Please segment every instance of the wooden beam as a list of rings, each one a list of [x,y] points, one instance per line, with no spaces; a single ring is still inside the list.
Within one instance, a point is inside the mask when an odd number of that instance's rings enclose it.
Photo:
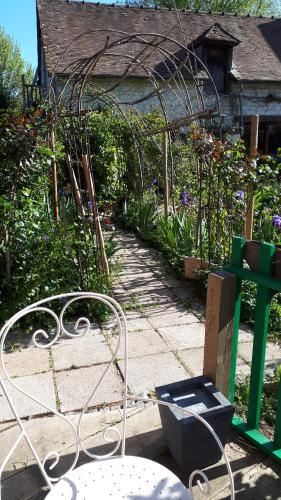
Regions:
[[[253,229],[254,213],[254,187],[252,182],[249,182],[247,188],[247,199],[246,210],[245,231],[245,235],[248,240],[252,240]],[[257,154],[258,143],[259,121],[259,115],[253,115],[251,121],[251,134],[250,151],[250,155],[251,161],[255,161]]]
[[[236,290],[237,279],[235,275],[224,271],[220,271],[215,273],[209,273],[208,281],[206,315],[204,357],[204,363],[203,374],[211,379],[217,388],[228,398],[228,393],[231,368],[232,336],[233,334]]]

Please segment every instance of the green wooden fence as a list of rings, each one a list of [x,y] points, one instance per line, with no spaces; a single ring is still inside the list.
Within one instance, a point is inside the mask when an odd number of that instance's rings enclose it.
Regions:
[[[279,384],[278,401],[274,437],[273,441],[270,440],[259,431],[262,393],[264,378],[265,356],[271,300],[274,293],[281,292],[281,280],[272,277],[272,262],[275,251],[275,245],[267,243],[262,243],[259,248],[259,259],[258,272],[254,272],[243,268],[243,260],[247,243],[246,239],[239,237],[234,237],[232,244],[232,255],[230,265],[225,266],[225,270],[234,274],[237,276],[237,289],[235,305],[235,311],[230,380],[229,389],[229,399],[233,402],[234,398],[236,367],[238,343],[238,336],[240,320],[241,298],[241,289],[242,281],[254,282],[257,286],[256,305],[252,360],[250,382],[250,389],[248,407],[247,422],[235,416],[232,423],[234,428],[241,434],[260,448],[267,454],[281,462],[281,383]]]

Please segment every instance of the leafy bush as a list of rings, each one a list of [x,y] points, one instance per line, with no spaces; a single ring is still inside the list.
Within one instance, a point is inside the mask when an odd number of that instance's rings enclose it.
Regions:
[[[1,164],[0,181],[0,229],[1,233],[0,248],[0,299],[1,307],[0,318],[2,322],[17,310],[32,302],[51,295],[72,291],[97,291],[110,294],[111,286],[111,277],[107,278],[99,270],[99,253],[92,229],[92,220],[82,220],[77,217],[72,198],[66,192],[62,194],[64,205],[62,221],[53,221],[52,193],[50,188],[51,156],[54,152],[48,148],[45,139],[50,115],[43,110],[38,109],[23,115],[2,116],[0,124],[0,160]],[[111,237],[106,236],[106,250],[109,257],[114,253],[115,247]],[[58,162],[63,160],[63,147],[58,143],[56,153]],[[94,308],[99,316],[105,314],[105,307]]]

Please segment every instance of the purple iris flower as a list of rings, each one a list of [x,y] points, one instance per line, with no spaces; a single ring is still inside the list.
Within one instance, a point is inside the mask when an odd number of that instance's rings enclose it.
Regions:
[[[189,206],[189,204],[194,202],[195,198],[193,194],[187,195],[187,193],[184,189],[181,193],[180,197],[182,205],[185,206]]]
[[[185,190],[183,191],[182,191],[180,196],[181,202],[183,206],[188,206],[187,194]]]
[[[89,209],[92,210],[93,209],[93,205],[92,201],[88,201],[88,205],[87,203]]]
[[[273,215],[272,218],[272,222],[273,226],[278,228],[281,227],[281,216],[279,215]]]
[[[245,194],[243,190],[240,190],[236,193],[235,198],[238,201],[244,201],[245,199]]]
[[[44,235],[43,238],[46,242],[47,241],[49,240],[49,236],[48,235]]]

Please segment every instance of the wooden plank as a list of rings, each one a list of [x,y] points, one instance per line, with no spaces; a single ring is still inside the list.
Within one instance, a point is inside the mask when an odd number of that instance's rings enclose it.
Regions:
[[[209,377],[220,391],[228,398],[229,385],[231,369],[231,362],[232,342],[234,319],[235,304],[237,279],[235,275],[222,271],[209,274],[208,281],[205,334],[204,363],[203,374]]]
[[[196,272],[203,269],[208,269],[210,266],[209,262],[203,260],[198,257],[192,257],[186,256],[184,260],[185,272],[185,278],[194,280],[199,278],[199,276]]]

